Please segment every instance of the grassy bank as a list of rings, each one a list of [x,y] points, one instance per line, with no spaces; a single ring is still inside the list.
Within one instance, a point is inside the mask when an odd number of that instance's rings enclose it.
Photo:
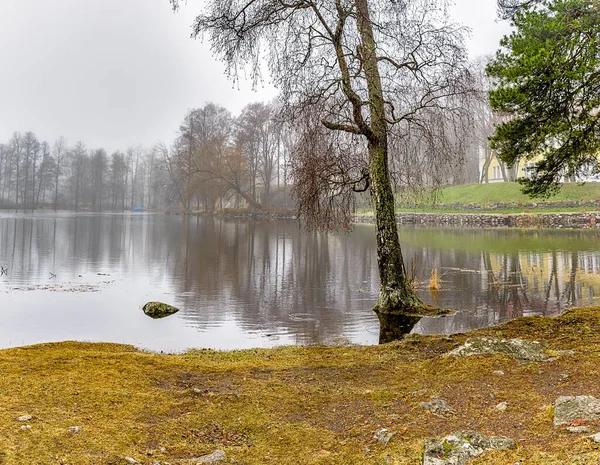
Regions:
[[[440,194],[440,203],[448,204],[457,203],[473,203],[481,205],[487,205],[495,203],[528,203],[532,202],[541,203],[550,203],[564,201],[588,201],[595,200],[600,198],[600,183],[588,183],[584,184],[570,183],[563,184],[558,194],[547,199],[532,199],[521,192],[522,185],[514,183],[504,183],[474,184],[450,187],[443,189]]]
[[[440,190],[436,204],[431,205],[405,204],[398,207],[398,212],[417,212],[464,213],[465,209],[460,206],[479,206],[477,213],[512,213],[535,212],[558,213],[589,211],[595,209],[589,205],[575,206],[563,206],[564,202],[592,202],[600,199],[600,183],[589,183],[585,184],[567,183],[562,186],[558,194],[547,199],[533,199],[522,193],[520,184],[515,183],[493,183],[489,184],[474,184],[448,187]],[[497,204],[520,204],[504,208],[497,208]]]
[[[600,462],[600,447],[582,435],[575,435],[552,425],[552,404],[559,395],[600,395],[600,308],[573,310],[555,319],[528,318],[476,332],[480,335],[528,338],[546,342],[552,350],[573,349],[576,353],[551,362],[523,364],[505,356],[447,357],[442,356],[467,338],[464,334],[450,337],[411,337],[404,342],[374,347],[333,348],[329,347],[287,348],[233,352],[200,351],[181,355],[146,354],[127,346],[77,343],[48,344],[0,351],[0,444],[1,464],[125,464],[128,456],[143,464],[174,464],[221,449],[227,453],[227,462],[247,464],[416,464],[422,461],[423,438],[465,430],[512,437],[518,442],[517,450],[485,453],[472,464],[591,464]],[[418,407],[433,396],[442,396],[456,411],[455,415],[437,416]],[[385,447],[372,437],[375,431],[383,427],[397,433]],[[494,409],[499,402],[508,402],[506,412]],[[590,424],[593,432],[600,431],[600,422]],[[22,415],[32,415],[32,420],[17,421]],[[78,433],[68,430],[79,425]]]

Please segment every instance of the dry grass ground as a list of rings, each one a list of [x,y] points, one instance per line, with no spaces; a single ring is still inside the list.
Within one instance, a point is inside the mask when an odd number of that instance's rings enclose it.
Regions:
[[[471,463],[476,464],[600,464],[600,446],[583,435],[572,434],[552,425],[552,404],[559,395],[600,395],[600,308],[576,309],[554,319],[524,318],[475,334],[534,339],[545,342],[554,350],[574,349],[577,353],[551,362],[523,364],[504,356],[446,357],[442,356],[467,338],[466,334],[449,337],[411,337],[403,342],[374,347],[294,347],[234,352],[201,351],[180,355],[163,355],[141,352],[127,346],[65,342],[0,351],[0,464],[125,464],[124,457],[132,457],[144,464],[175,464],[223,448],[230,463],[247,464],[417,464],[422,462],[423,438],[472,429],[491,435],[505,435],[516,439],[519,448],[505,452],[488,452]],[[418,405],[434,396],[443,397],[456,411],[456,415],[436,416]],[[384,448],[372,435],[382,426],[397,433]],[[497,411],[494,406],[503,401],[509,403],[506,412]],[[20,422],[18,416],[33,415],[32,421]],[[594,432],[600,431],[600,422],[588,424]],[[81,426],[79,433],[68,432],[70,426]]]

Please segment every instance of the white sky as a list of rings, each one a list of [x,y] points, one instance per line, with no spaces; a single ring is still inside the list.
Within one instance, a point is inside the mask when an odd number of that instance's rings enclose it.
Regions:
[[[224,67],[211,56],[208,44],[190,39],[190,26],[202,0],[189,0],[177,14],[171,12],[169,0],[0,0],[0,142],[6,142],[14,131],[34,131],[40,139],[52,142],[62,134],[72,143],[81,139],[90,148],[103,147],[109,152],[137,144],[149,146],[159,141],[170,143],[186,111],[212,101],[228,108],[236,114],[251,101],[272,99],[276,92],[267,86],[252,92],[250,82],[240,82],[239,89],[224,77]],[[500,39],[508,30],[507,24],[496,22],[496,0],[455,0],[454,15],[456,20],[470,27],[473,32],[469,45],[470,56],[495,53]]]

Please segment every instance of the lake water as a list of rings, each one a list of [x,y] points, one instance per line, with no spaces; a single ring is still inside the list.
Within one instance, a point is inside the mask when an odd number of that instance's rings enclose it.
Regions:
[[[191,348],[231,349],[296,344],[331,344],[339,336],[361,344],[377,344],[379,333],[377,316],[371,311],[379,293],[373,226],[359,224],[350,235],[329,235],[305,232],[296,222],[256,222],[151,214],[105,214],[39,213],[25,214],[2,212],[0,216],[0,266],[8,270],[0,278],[0,348],[63,340],[103,341],[125,343],[152,350],[179,351]],[[422,333],[454,333],[493,324],[523,315],[554,315],[571,305],[598,305],[600,296],[600,233],[595,231],[409,228],[399,230],[407,268],[417,270],[415,279],[421,298],[436,306],[461,310],[454,316],[421,320],[412,331]],[[144,315],[140,307],[154,299],[178,306],[182,311],[165,319],[153,320]],[[435,267],[441,277],[441,290],[433,294],[429,289],[429,274]]]

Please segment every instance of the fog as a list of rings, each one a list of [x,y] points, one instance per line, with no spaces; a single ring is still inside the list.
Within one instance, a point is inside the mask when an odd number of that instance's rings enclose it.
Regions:
[[[52,0],[1,0],[0,5],[0,91],[0,140],[7,141],[14,131],[34,131],[41,140],[53,141],[64,135],[71,143],[81,139],[90,147],[104,147],[108,153],[136,144],[152,145],[159,141],[169,142],[174,138],[183,114],[210,101],[226,107],[236,115],[249,102],[272,99],[277,92],[269,85],[268,78],[253,92],[251,83],[242,78],[236,87],[224,77],[224,66],[213,58],[208,44],[190,39],[190,26],[203,2],[191,0],[177,13],[172,12],[168,0]],[[453,12],[457,20],[472,28],[469,50],[472,56],[493,53],[508,25],[495,22],[495,0],[457,0]]]

